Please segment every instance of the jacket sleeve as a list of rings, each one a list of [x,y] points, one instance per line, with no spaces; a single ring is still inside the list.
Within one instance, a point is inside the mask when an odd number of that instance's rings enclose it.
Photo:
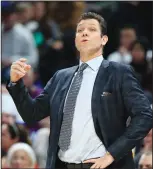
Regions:
[[[24,84],[22,79],[19,80],[16,85],[10,87],[8,82],[6,87],[12,97],[15,104],[19,113],[24,121],[27,123],[32,123],[41,120],[46,117],[49,116],[50,108],[50,102],[49,104],[50,96],[50,89],[51,91],[53,81],[55,77],[55,74],[54,77],[49,80],[42,93],[34,99],[32,99],[28,92],[28,91]]]
[[[135,77],[133,69],[130,67],[125,67],[123,76],[122,77],[122,82],[121,86],[122,98],[126,109],[129,114],[130,117],[131,115],[131,120],[130,124],[126,129],[122,136],[121,136],[108,148],[108,152],[114,157],[115,161],[117,161],[124,157],[126,155],[135,147],[137,143],[145,137],[152,127],[152,112],[149,101],[148,100],[145,96],[142,90],[136,77]]]

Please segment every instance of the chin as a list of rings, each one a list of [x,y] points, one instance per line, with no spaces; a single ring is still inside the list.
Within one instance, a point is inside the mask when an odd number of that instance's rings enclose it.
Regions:
[[[94,49],[88,47],[84,47],[80,49],[79,52],[82,53],[91,53]]]

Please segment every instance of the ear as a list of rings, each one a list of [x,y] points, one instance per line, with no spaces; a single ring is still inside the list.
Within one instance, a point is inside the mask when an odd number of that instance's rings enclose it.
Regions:
[[[108,41],[108,37],[109,36],[106,35],[102,36],[101,41],[103,46],[105,46]]]

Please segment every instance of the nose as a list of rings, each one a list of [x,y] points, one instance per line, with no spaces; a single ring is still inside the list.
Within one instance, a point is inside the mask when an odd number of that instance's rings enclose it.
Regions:
[[[14,164],[17,168],[17,165],[19,167],[22,163],[21,159],[19,158],[18,158],[14,160]]]
[[[86,30],[84,30],[82,35],[83,37],[88,36],[88,31]]]

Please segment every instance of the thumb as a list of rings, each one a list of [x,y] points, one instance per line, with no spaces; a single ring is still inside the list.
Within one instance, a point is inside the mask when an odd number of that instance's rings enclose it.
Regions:
[[[83,163],[95,163],[96,161],[96,159],[91,159],[83,161]]]
[[[26,73],[27,72],[31,69],[31,66],[30,65],[26,65],[24,69],[25,69]]]

